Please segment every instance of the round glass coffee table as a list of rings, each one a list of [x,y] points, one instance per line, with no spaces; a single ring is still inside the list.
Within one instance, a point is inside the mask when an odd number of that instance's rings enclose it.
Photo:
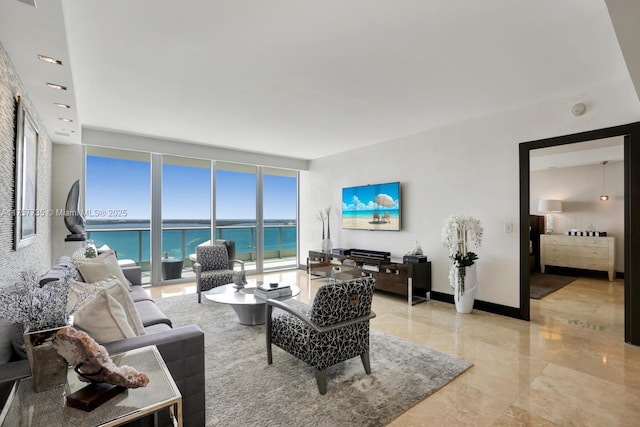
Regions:
[[[256,284],[250,284],[241,289],[236,289],[233,284],[228,284],[211,289],[203,294],[207,300],[212,302],[230,305],[236,313],[240,324],[253,326],[265,323],[266,307],[265,300],[254,296],[254,292],[256,288]],[[290,285],[292,292],[291,296],[277,298],[280,299],[287,299],[295,296],[300,293],[300,288],[295,285]]]

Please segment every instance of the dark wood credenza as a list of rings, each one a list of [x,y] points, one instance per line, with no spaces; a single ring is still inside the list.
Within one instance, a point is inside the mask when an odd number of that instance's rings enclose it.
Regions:
[[[329,277],[341,280],[347,280],[353,278],[371,276],[376,280],[376,289],[404,296],[411,305],[428,300],[428,294],[431,290],[431,262],[411,263],[404,263],[400,260],[386,259],[379,259],[360,256],[331,254],[319,251],[309,251],[307,262],[307,269],[310,276]]]

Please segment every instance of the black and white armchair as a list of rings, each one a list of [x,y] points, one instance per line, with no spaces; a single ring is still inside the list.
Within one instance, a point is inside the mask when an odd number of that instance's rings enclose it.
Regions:
[[[235,255],[235,243],[232,241],[223,241],[217,240],[215,245],[200,245],[196,247],[196,262],[192,265],[196,275],[196,279],[198,303],[201,303],[201,293],[222,285],[233,283],[234,275],[234,267],[236,264],[240,266],[240,270],[244,272],[244,262],[240,260],[234,259]]]
[[[268,299],[266,303],[266,340],[268,364],[272,364],[272,343],[313,367],[319,392],[324,395],[327,389],[326,372],[327,368],[360,355],[366,373],[371,374],[369,355],[369,321],[376,316],[371,310],[371,305],[375,281],[371,276],[351,280],[326,284],[320,287],[311,307],[307,306],[301,310],[284,301]],[[281,308],[285,313],[273,314],[274,307]]]

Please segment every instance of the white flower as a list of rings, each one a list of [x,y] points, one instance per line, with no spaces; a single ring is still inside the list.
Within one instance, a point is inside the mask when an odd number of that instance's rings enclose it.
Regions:
[[[451,286],[455,289],[455,270],[460,269],[472,265],[477,258],[477,254],[469,250],[472,243],[476,248],[480,246],[482,242],[483,230],[480,221],[470,216],[460,215],[451,215],[444,222],[441,234],[441,243],[448,249],[449,257],[452,261],[452,265],[449,272],[449,281]],[[458,292],[464,293],[464,275],[464,271],[459,271],[458,274],[461,278],[462,282]]]

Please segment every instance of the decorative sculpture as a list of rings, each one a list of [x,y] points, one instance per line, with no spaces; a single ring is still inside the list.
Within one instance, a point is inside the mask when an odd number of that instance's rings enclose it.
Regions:
[[[69,365],[73,366],[81,381],[98,383],[103,382],[128,388],[146,387],[149,381],[148,375],[132,367],[125,365],[119,367],[114,364],[104,347],[98,344],[84,331],[79,331],[69,325],[60,329],[56,334],[53,341],[53,347],[65,358]]]
[[[64,220],[66,226],[71,233],[65,239],[65,241],[83,241],[86,239],[85,230],[86,225],[85,220],[79,209],[79,197],[80,191],[79,180],[76,180],[69,191],[65,207]]]

